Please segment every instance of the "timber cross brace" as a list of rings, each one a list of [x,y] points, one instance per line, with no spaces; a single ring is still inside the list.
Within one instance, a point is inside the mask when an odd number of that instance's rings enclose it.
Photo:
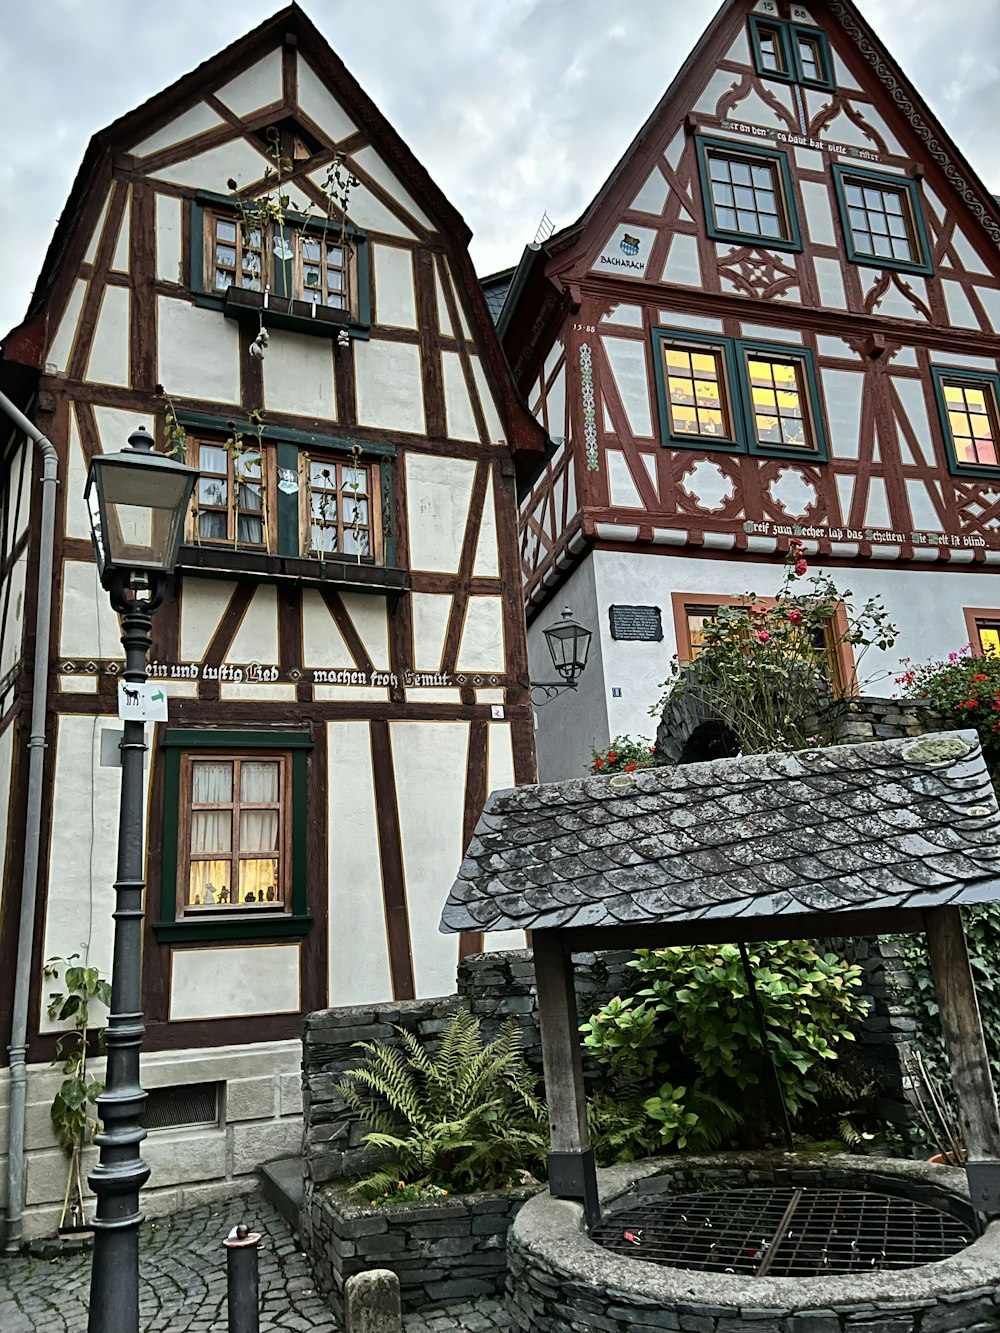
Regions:
[[[967,1172],[973,1204],[986,1217],[1000,1216],[1000,1119],[959,908],[963,905],[1000,901],[1000,812],[975,732],[967,731],[902,740],[744,757],[493,792],[487,803],[443,912],[442,931],[523,930],[532,931],[545,1082],[551,1128],[550,1194],[580,1202],[588,1228],[600,1217],[594,1157],[589,1142],[572,955],[591,950],[926,932],[942,1027],[968,1153]]]

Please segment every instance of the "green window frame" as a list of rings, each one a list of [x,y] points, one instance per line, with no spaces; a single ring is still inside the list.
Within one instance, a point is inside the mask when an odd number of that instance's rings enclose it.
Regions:
[[[802,242],[787,154],[777,150],[699,135],[696,140],[701,188],[707,234],[714,240],[800,253]],[[747,229],[746,223],[755,218],[761,227],[771,226],[772,217],[779,230],[777,235]]]
[[[397,450],[389,444],[336,436],[265,424],[261,432],[261,440],[275,443],[273,462],[277,478],[275,507],[277,539],[273,546],[275,555],[296,558],[309,558],[308,533],[303,530],[300,514],[301,455],[315,452],[349,458],[356,446],[360,449],[362,463],[374,465],[379,488],[381,544],[381,558],[368,562],[387,568],[395,568],[395,535],[392,521],[393,471]],[[233,433],[229,420],[202,413],[179,410],[176,415],[178,424],[196,435],[210,434],[223,440]],[[282,486],[282,480],[295,483],[294,491]],[[268,451],[268,464],[272,462]]]
[[[658,328],[652,331],[661,443],[665,445],[708,451],[716,450],[824,464],[829,458],[829,443],[822,411],[819,380],[812,350],[794,344],[761,342]],[[668,373],[667,352],[688,351],[704,365],[706,354],[714,356],[719,373],[704,375],[701,392],[692,374],[692,401],[681,401],[700,425],[699,392],[708,396],[710,410],[716,409],[711,386],[718,383],[721,416],[728,429],[717,435],[714,430],[703,434],[678,429],[672,396],[675,391],[685,394],[686,367],[682,364],[676,379]],[[772,375],[769,389],[759,374],[751,374],[751,361],[793,369],[784,385],[777,370]],[[766,417],[778,438],[772,440],[760,439],[759,425]],[[797,422],[808,444],[798,446],[785,437],[794,434]],[[770,392],[773,410],[763,401]]]
[[[302,267],[301,257],[291,254],[287,262],[275,265],[265,321],[268,326],[335,338],[344,328],[355,338],[369,339],[371,323],[371,278],[369,244],[366,234],[358,228],[347,226],[344,236],[355,253],[353,284],[355,295],[351,309],[337,310],[322,308],[323,318],[316,317],[308,302],[295,296],[295,285]],[[190,286],[196,306],[220,310],[227,316],[256,325],[263,302],[262,293],[255,287],[230,287],[228,294],[215,291],[206,270],[207,229],[212,219],[226,214],[238,223],[239,217],[231,197],[207,191],[197,191],[191,205]],[[272,250],[275,243],[284,242],[292,253],[294,237],[331,240],[330,229],[322,219],[288,212],[282,226],[275,225],[264,239],[265,251]]]
[[[164,752],[164,786],[161,867],[160,919],[152,925],[160,943],[178,942],[239,941],[294,937],[306,934],[312,921],[307,902],[308,883],[306,838],[307,826],[308,757],[315,744],[308,733],[301,732],[204,729],[166,729],[160,745]],[[216,917],[210,919],[183,916],[178,910],[179,843],[181,820],[181,757],[192,752],[207,753],[213,751],[239,752],[253,758],[279,751],[291,756],[291,808],[289,821],[291,849],[290,910],[280,915]]]
[[[829,91],[834,91],[833,64],[829,42],[824,31],[813,26],[788,22],[767,15],[751,14],[749,18],[749,34],[755,72],[761,77]],[[812,48],[812,61],[807,60],[803,53],[803,43]],[[768,59],[775,59],[780,67],[772,68]]]
[[[909,177],[857,168],[836,163],[832,167],[835,190],[847,257],[851,262],[866,266],[929,276],[934,274],[930,245],[922,210],[917,182]],[[896,253],[886,254],[870,253],[858,246],[858,237],[868,235],[873,243],[882,238],[895,250],[895,243],[905,238],[902,233],[889,235],[901,225],[905,228],[905,237],[916,257],[911,259],[897,257]],[[900,209],[893,208],[887,197],[898,196]],[[862,191],[863,203],[856,205],[856,195],[848,191]],[[874,229],[883,225],[888,229],[884,232]]]
[[[1000,375],[987,371],[931,365],[933,387],[946,449],[949,472],[956,476],[974,476],[996,480],[1000,472]],[[977,445],[974,429],[979,404],[985,409],[982,413],[988,430],[988,443],[997,462],[985,461],[979,457],[980,445],[987,441],[987,437],[981,434]],[[960,457],[962,438],[967,438],[977,456],[975,460]],[[946,392],[950,387],[961,391],[961,398],[958,402]],[[965,436],[962,418],[969,428],[969,435]],[[955,425],[962,425],[962,432],[956,432]],[[970,396],[979,393],[979,400]]]

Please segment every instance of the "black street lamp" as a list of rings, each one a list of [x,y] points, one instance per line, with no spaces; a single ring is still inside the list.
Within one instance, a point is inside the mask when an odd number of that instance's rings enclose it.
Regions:
[[[106,1083],[97,1105],[103,1128],[96,1138],[101,1157],[87,1179],[97,1198],[88,1333],[139,1333],[138,1244],[140,1223],[139,1191],[150,1175],[139,1148],[146,1134],[139,1121],[147,1099],[140,1082],[140,1049],[143,1038],[141,964],[144,877],[143,770],[146,748],[144,720],[125,720],[121,748],[122,766],[110,1017],[106,1031]],[[128,449],[92,458],[85,490],[100,579],[121,619],[125,660],[124,680],[138,696],[144,690],[153,613],[162,602],[169,576],[173,571],[197,472],[152,450],[152,439],[141,426],[128,439]]]
[[[530,689],[544,691],[544,697],[536,702],[540,704],[547,702],[565,689],[577,690],[577,679],[586,667],[592,632],[573,620],[570,608],[566,606],[561,614],[561,618],[543,631],[555,669],[562,679],[554,682],[530,681]]]

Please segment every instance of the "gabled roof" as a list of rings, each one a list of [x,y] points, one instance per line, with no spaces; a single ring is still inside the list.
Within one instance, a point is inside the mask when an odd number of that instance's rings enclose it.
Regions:
[[[494,792],[487,804],[442,914],[443,932],[569,928],[756,918],[991,901],[1000,900],[1000,813],[975,731],[780,754],[768,754]]]
[[[991,194],[851,0],[812,0],[809,6],[815,16],[826,9],[840,24],[847,37],[854,41],[901,113],[972,214],[994,242],[1000,247],[1000,197]],[[746,11],[746,0],[724,0],[719,9],[668,88],[578,219],[552,234],[542,244],[525,247],[508,299],[497,323],[502,339],[511,324],[513,309],[544,269],[546,262],[570,246],[595,219],[621,179],[668,125],[679,124],[692,105],[692,87],[718,32],[730,21],[734,10]]]

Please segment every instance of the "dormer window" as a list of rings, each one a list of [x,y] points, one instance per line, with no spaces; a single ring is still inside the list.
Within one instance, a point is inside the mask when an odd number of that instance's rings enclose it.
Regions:
[[[820,28],[751,13],[749,17],[749,35],[755,70],[761,77],[827,90],[834,90],[832,58],[826,35]]]

